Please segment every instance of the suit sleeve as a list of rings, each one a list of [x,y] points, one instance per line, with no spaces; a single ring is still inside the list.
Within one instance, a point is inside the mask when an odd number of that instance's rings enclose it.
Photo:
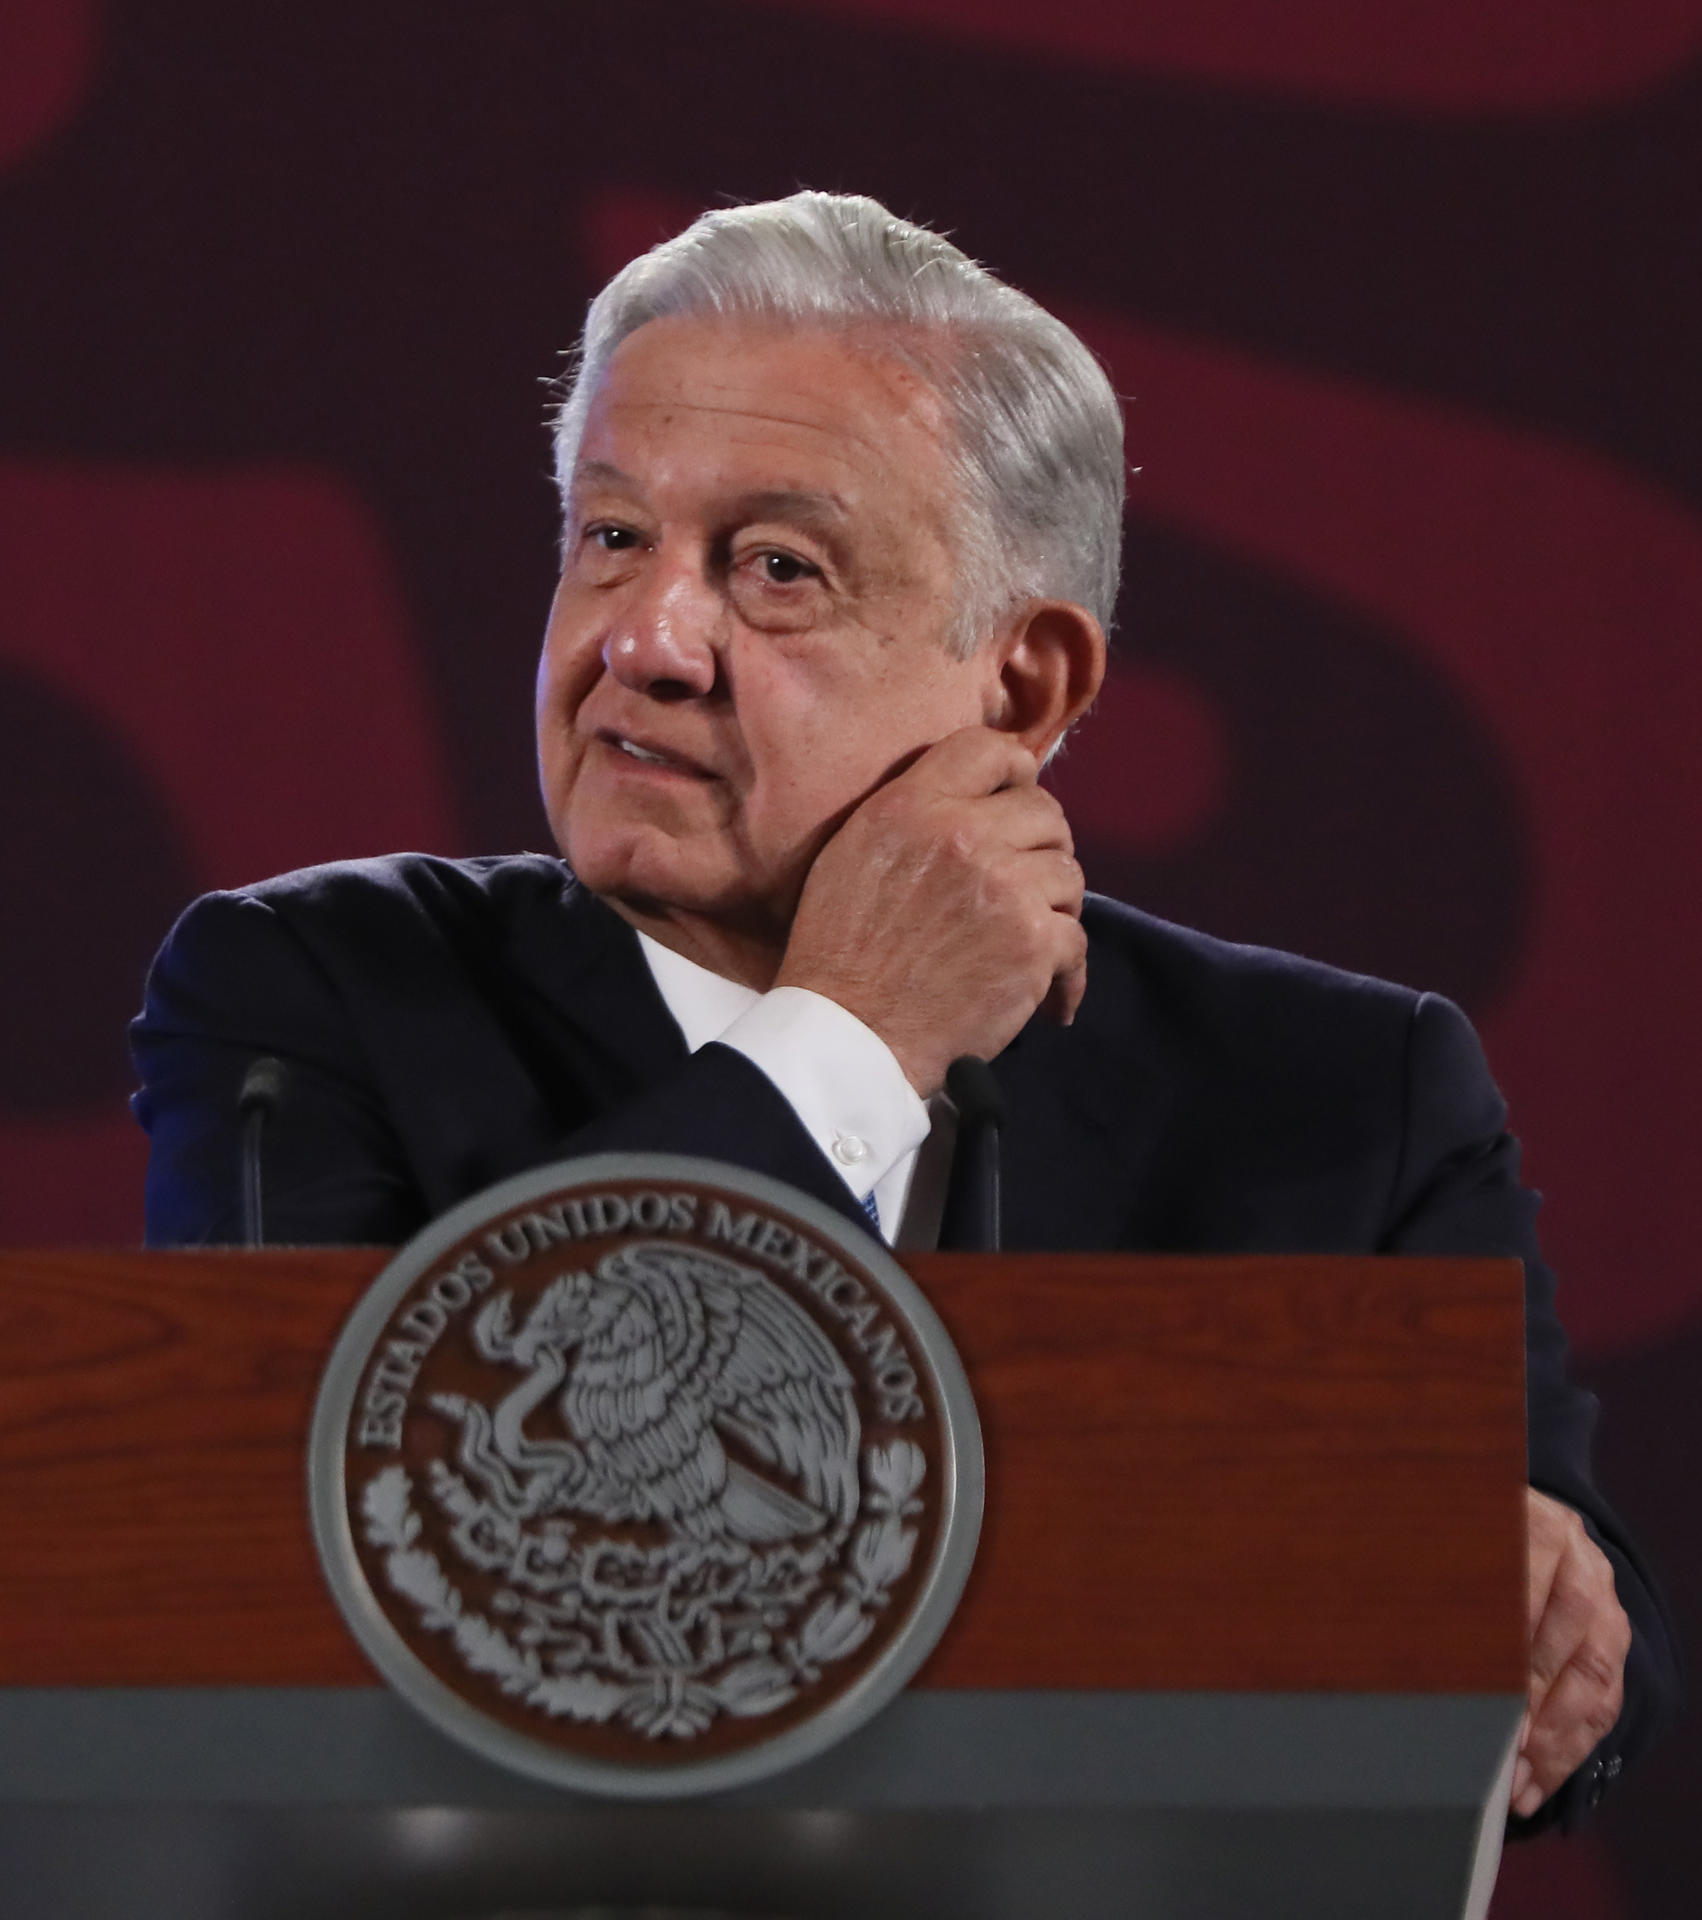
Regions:
[[[1506,1128],[1506,1110],[1470,1024],[1452,1002],[1427,994],[1414,1005],[1408,1044],[1403,1145],[1385,1251],[1417,1254],[1511,1254],[1525,1263],[1528,1473],[1531,1485],[1576,1509],[1613,1566],[1618,1594],[1634,1629],[1620,1721],[1583,1766],[1530,1820],[1512,1820],[1512,1831],[1528,1833],[1556,1823],[1572,1829],[1675,1711],[1678,1686],[1675,1638],[1652,1576],[1615,1512],[1595,1484],[1590,1456],[1598,1403],[1567,1377],[1567,1341],[1555,1310],[1555,1279],[1543,1260],[1536,1237],[1537,1196],[1519,1185],[1519,1145]]]
[[[240,1238],[240,1145],[237,1105],[242,1079],[255,1058],[274,1054],[288,1068],[287,1090],[267,1126],[263,1157],[266,1238],[280,1244],[399,1244],[449,1205],[501,1177],[556,1159],[609,1150],[670,1152],[718,1159],[771,1175],[816,1196],[859,1227],[867,1224],[856,1202],[766,1074],[730,1047],[706,1046],[669,1077],[567,1127],[555,1126],[513,1050],[494,1043],[461,1055],[445,1022],[441,1061],[399,1063],[370,1052],[371,1023],[352,1014],[343,992],[296,930],[265,901],[246,894],[213,894],[195,903],[180,920],[154,963],[130,1043],[142,1085],[131,1104],[151,1140],[147,1184],[147,1238],[150,1245],[228,1243]],[[392,998],[428,1002],[430,983],[398,974]],[[409,1011],[408,1031],[429,1048],[433,1024]]]

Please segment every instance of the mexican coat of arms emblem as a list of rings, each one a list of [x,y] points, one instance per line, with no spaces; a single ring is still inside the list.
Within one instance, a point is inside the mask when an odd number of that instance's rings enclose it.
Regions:
[[[628,1795],[669,1795],[731,1786],[805,1759],[862,1723],[905,1683],[942,1631],[968,1572],[981,1512],[981,1451],[972,1399],[951,1342],[921,1294],[877,1243],[804,1194],[716,1162],[611,1154],[537,1170],[463,1203],[402,1250],[356,1309],[326,1369],[309,1456],[315,1532],[331,1588],[356,1636],[387,1680],[441,1728],[500,1764],[570,1787]]]

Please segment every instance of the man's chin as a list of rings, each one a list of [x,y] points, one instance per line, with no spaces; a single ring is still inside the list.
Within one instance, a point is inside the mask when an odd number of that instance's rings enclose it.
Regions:
[[[629,849],[616,855],[607,850],[580,848],[580,861],[569,850],[565,855],[578,880],[633,926],[733,977],[773,970],[784,953],[797,893],[778,906],[743,875],[732,875],[680,860],[639,857]]]
[[[680,915],[712,919],[742,918],[753,905],[750,885],[706,862],[690,858],[676,845],[621,844],[612,846],[569,840],[563,854],[581,884],[631,919],[664,919]]]

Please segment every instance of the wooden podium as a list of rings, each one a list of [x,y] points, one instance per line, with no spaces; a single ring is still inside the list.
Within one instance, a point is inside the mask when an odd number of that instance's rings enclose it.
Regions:
[[[303,1448],[318,1377],[344,1316],[388,1255],[355,1249],[0,1254],[0,1905],[34,1920],[467,1920],[493,1914],[662,1909],[842,1920],[1118,1920],[1457,1919],[1465,1907],[1485,1802],[1518,1725],[1524,1684],[1524,1436],[1522,1279],[1513,1260],[918,1255],[905,1262],[950,1328],[973,1382],[986,1440],[989,1508],[976,1564],[956,1618],[910,1690],[865,1729],[792,1773],[702,1802],[618,1806],[552,1791],[498,1770],[448,1742],[375,1681],[327,1596],[308,1533]]]

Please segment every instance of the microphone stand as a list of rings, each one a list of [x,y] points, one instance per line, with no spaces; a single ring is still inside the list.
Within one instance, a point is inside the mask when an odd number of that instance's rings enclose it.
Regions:
[[[241,1203],[243,1246],[256,1249],[263,1245],[262,1147],[265,1125],[279,1104],[287,1084],[288,1072],[282,1061],[269,1055],[255,1060],[245,1074],[237,1104],[241,1132]]]
[[[1007,1113],[1005,1099],[989,1064],[978,1056],[964,1055],[950,1063],[944,1087],[958,1114],[958,1135],[941,1223],[940,1246],[970,1251],[1000,1251],[1000,1163],[999,1132]]]

